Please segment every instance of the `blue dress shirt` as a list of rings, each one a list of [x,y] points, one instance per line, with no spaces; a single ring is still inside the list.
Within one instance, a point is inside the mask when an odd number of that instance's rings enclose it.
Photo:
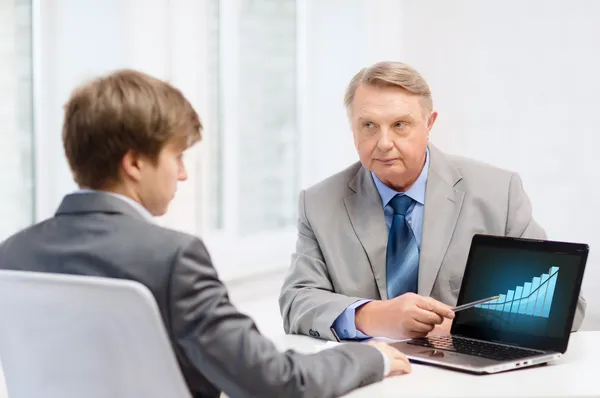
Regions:
[[[415,201],[407,212],[406,219],[410,226],[415,236],[419,250],[421,245],[424,210],[425,193],[429,166],[429,150],[427,149],[425,166],[415,183],[404,193]],[[356,329],[355,320],[355,312],[357,308],[373,300],[359,300],[348,307],[334,322],[333,327],[338,335],[342,339],[362,339],[371,337]],[[384,215],[388,231],[389,232],[393,218],[393,210],[389,203],[393,197],[399,193],[386,185],[371,171],[372,177],[381,199],[384,210]]]

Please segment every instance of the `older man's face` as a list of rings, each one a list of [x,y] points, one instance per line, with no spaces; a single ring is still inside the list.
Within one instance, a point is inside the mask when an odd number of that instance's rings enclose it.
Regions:
[[[437,116],[436,111],[426,115],[426,110],[422,108],[421,98],[401,88],[395,87],[379,87],[362,84],[357,89],[349,113],[356,148],[362,165],[372,171],[388,186],[398,191],[405,191],[416,181],[425,163],[426,149],[429,133]]]

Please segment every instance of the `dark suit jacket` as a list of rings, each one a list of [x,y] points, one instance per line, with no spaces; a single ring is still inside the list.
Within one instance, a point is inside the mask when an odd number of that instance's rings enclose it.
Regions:
[[[354,388],[382,380],[384,365],[381,353],[373,347],[360,344],[352,344],[310,355],[291,352],[280,353],[272,343],[260,334],[252,320],[236,310],[229,300],[226,289],[220,280],[202,241],[196,237],[163,228],[147,221],[140,212],[123,200],[100,192],[71,194],[65,197],[54,217],[24,230],[0,244],[0,269],[8,269],[99,276],[139,281],[150,289],[156,299],[183,373],[190,389],[195,397],[217,397],[221,391],[232,397],[325,397],[341,395]]]

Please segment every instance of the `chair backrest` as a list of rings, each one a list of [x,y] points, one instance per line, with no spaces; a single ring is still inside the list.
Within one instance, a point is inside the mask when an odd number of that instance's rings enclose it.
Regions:
[[[146,287],[136,282],[104,278],[14,271],[0,271],[0,356],[9,398],[43,397],[48,398],[115,398],[150,397],[189,398],[190,394],[179,368],[154,298]]]

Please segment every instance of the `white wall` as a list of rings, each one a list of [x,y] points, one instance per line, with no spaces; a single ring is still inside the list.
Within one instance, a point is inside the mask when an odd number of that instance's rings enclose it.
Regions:
[[[322,1],[313,0],[303,2],[305,17],[303,50],[301,70],[305,73],[302,77],[304,84],[302,128],[304,135],[303,162],[306,166],[303,173],[302,186],[307,187],[337,172],[358,160],[353,144],[351,131],[347,119],[343,103],[344,92],[351,78],[362,68],[383,59],[399,59],[402,53],[401,26],[398,22],[402,15],[403,2],[391,0],[380,0],[376,2],[368,0],[332,0]]]
[[[600,15],[600,2],[589,0],[502,1],[421,0],[405,2],[403,23],[404,51],[402,59],[419,69],[431,85],[435,105],[441,114],[432,134],[432,140],[447,151],[472,157],[519,172],[533,204],[534,216],[545,228],[551,239],[586,242],[590,245],[590,255],[584,279],[584,293],[588,301],[588,315],[585,326],[600,328],[600,267],[600,235],[596,234],[600,213],[600,189],[596,183],[600,178],[600,162],[597,151],[600,141],[595,115],[600,105],[600,57],[597,50],[600,26],[597,22]]]

